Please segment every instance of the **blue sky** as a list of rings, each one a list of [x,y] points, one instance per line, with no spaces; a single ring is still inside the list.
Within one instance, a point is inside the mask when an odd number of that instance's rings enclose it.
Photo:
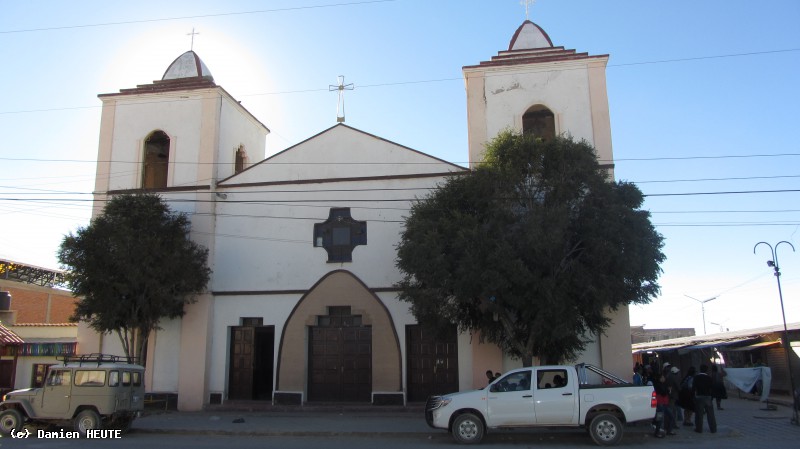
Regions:
[[[504,49],[526,13],[518,0],[393,0],[382,1],[314,0],[260,1],[16,2],[0,0],[0,91],[0,218],[0,257],[48,267],[57,267],[55,253],[64,235],[89,222],[100,117],[99,95],[159,80],[167,66],[190,46],[189,31],[196,28],[194,47],[220,84],[272,130],[266,148],[270,155],[336,124],[336,94],[327,90],[339,74],[356,87],[345,98],[347,124],[452,162],[467,162],[465,98],[461,67],[480,63]],[[617,179],[636,182],[647,197],[645,205],[666,240],[662,295],[650,305],[631,307],[631,324],[658,327],[692,327],[703,333],[700,304],[686,295],[702,300],[719,296],[706,304],[707,332],[780,324],[781,314],[776,281],[765,261],[772,257],[763,245],[754,256],[755,243],[788,241],[800,249],[800,194],[798,190],[800,151],[797,144],[800,54],[800,2],[793,0],[744,1],[538,0],[529,17],[548,32],[555,45],[591,54],[610,54],[607,78]],[[778,251],[787,321],[800,321],[800,254],[781,244]]]

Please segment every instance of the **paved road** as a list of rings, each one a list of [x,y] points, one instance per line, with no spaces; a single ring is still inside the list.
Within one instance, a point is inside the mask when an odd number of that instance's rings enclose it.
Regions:
[[[454,442],[446,432],[428,428],[420,414],[398,411],[388,412],[376,407],[374,411],[346,410],[331,412],[213,412],[191,413],[170,412],[145,416],[135,422],[131,433],[118,440],[62,440],[33,438],[22,440],[1,439],[0,447],[46,448],[129,447],[189,448],[198,449],[217,447],[245,448],[266,447],[301,448],[305,447],[356,448],[376,447],[401,448],[431,448],[452,447]],[[732,449],[768,446],[772,448],[796,448],[800,439],[800,427],[790,424],[791,413],[789,408],[780,406],[775,410],[766,410],[763,404],[754,401],[731,399],[723,402],[725,410],[717,412],[718,434],[696,434],[690,426],[681,428],[678,435],[660,439],[653,439],[649,423],[628,427],[621,447],[631,447],[646,444],[661,447],[722,447]],[[549,446],[559,448],[588,447],[593,444],[584,431],[568,429],[538,429],[534,431],[492,431],[479,447],[488,448]]]

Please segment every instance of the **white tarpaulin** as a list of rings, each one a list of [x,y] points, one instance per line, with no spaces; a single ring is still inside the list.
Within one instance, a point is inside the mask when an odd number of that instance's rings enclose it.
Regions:
[[[762,381],[760,401],[765,402],[768,397],[771,385],[771,369],[768,367],[755,367],[751,368],[725,368],[726,375],[725,379],[745,393],[750,393],[758,381]]]

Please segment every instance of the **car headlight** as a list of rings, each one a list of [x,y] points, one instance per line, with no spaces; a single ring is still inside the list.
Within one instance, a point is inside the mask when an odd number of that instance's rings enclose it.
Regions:
[[[445,397],[432,397],[428,404],[428,410],[435,410],[445,406],[449,404],[452,399]]]

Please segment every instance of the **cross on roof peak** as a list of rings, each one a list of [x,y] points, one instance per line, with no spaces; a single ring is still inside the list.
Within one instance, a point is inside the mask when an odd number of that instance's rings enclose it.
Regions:
[[[337,123],[342,123],[345,121],[344,98],[344,90],[353,90],[354,88],[353,83],[348,84],[344,85],[344,74],[337,77],[338,85],[329,85],[329,91],[338,91],[337,116]]]
[[[188,36],[191,36],[191,40],[190,51],[193,51],[193,45],[194,37],[195,35],[199,35],[201,33],[195,32],[195,30],[194,26],[191,32],[192,33],[187,33]]]
[[[530,7],[534,4],[536,0],[520,0],[520,4],[525,7],[526,20],[529,20],[529,11]]]

